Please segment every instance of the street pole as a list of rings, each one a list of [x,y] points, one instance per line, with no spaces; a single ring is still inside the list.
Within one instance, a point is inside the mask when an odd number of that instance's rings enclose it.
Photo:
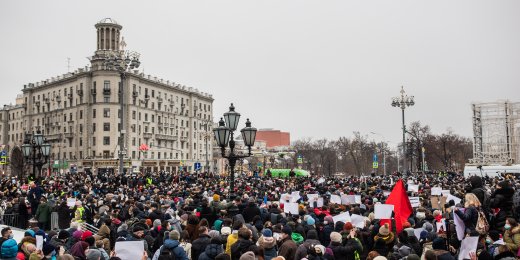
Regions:
[[[386,152],[384,148],[383,149],[383,169],[384,167],[383,171],[383,175],[386,175]],[[382,144],[383,146],[383,143]]]
[[[403,132],[402,136],[403,140],[402,139],[403,145],[403,166],[405,174],[407,172],[406,157],[406,145],[405,136],[406,130],[405,119],[404,108],[402,108],[402,128]]]
[[[124,173],[124,137],[125,133],[124,120],[124,88],[125,72],[120,72],[120,108],[121,112],[120,113],[120,132],[119,147],[120,145],[119,154],[119,174],[122,176]]]
[[[403,169],[404,173],[406,173],[408,169],[406,163],[406,141],[405,137],[406,131],[405,119],[405,115],[404,110],[405,112],[406,107],[412,106],[415,104],[413,96],[408,97],[410,96],[405,95],[404,87],[401,87],[401,96],[396,97],[392,98],[392,103],[390,104],[394,107],[399,107],[402,111],[402,121],[403,141],[402,139],[403,145]]]

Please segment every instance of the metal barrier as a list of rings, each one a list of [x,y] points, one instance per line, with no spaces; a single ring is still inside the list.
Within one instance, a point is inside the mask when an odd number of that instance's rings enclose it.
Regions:
[[[57,212],[52,212],[51,215],[51,230],[57,230],[59,229],[58,214]]]
[[[2,224],[13,227],[20,227],[19,218],[19,214],[5,214],[3,215],[2,215],[0,220],[0,224]]]

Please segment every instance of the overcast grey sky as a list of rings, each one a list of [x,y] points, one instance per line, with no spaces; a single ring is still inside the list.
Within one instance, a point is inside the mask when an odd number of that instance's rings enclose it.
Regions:
[[[280,1],[238,1],[1,1],[0,6],[0,52],[1,90],[0,103],[12,103],[24,84],[42,80],[67,72],[67,57],[71,57],[71,65],[74,69],[89,64],[86,57],[92,55],[96,45],[95,23],[105,17],[111,17],[123,26],[123,33],[129,49],[141,52],[142,68],[148,73],[214,94],[215,119],[225,112],[230,102],[234,102],[238,112],[247,117],[259,128],[274,128],[291,132],[292,139],[351,136],[353,131],[380,133],[395,144],[400,138],[401,110],[390,106],[391,97],[399,95],[400,85],[416,99],[416,106],[406,110],[406,122],[418,120],[432,127],[433,132],[440,133],[451,127],[458,134],[472,137],[470,102],[503,99],[520,101],[520,0],[491,1],[387,1]]]

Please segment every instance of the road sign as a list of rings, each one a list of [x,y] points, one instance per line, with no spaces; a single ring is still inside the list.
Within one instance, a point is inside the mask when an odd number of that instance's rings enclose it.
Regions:
[[[7,151],[3,150],[0,152],[0,156],[7,156]]]
[[[377,169],[378,167],[378,162],[373,162],[373,169]]]
[[[200,171],[201,169],[201,163],[200,162],[196,162],[195,164],[194,162],[194,167],[195,171]]]
[[[374,153],[373,158],[373,162],[378,162],[378,157],[376,153]]]
[[[297,162],[300,164],[304,163],[303,162],[303,158],[302,157],[298,157]]]

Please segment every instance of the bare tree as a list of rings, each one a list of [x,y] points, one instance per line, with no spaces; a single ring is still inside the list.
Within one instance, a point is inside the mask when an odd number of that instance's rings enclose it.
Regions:
[[[24,162],[23,158],[23,154],[19,146],[16,146],[12,149],[10,159],[11,171],[12,175],[17,176],[20,180],[23,176]]]

